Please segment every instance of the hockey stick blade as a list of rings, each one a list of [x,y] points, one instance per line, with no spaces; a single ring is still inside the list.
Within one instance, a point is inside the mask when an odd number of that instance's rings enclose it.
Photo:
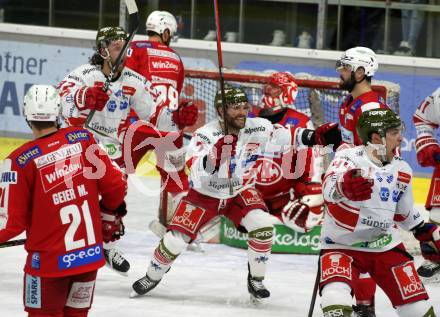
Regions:
[[[0,248],[12,247],[13,246],[24,245],[26,241],[26,239],[16,239],[18,240],[13,240],[5,242],[0,244]]]
[[[121,64],[124,60],[124,57],[138,29],[140,22],[139,14],[137,6],[135,0],[124,0],[126,6],[129,14],[129,35],[126,42],[123,47],[117,58],[115,63],[112,68],[111,71],[107,77],[102,90],[106,91],[108,90],[110,83],[113,79],[116,72],[119,68]],[[90,122],[93,117],[96,110],[91,110],[87,118],[85,123],[85,127],[95,131],[94,129],[90,127]]]

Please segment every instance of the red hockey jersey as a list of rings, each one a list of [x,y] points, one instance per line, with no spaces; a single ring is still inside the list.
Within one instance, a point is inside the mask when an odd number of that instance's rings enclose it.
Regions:
[[[179,96],[182,89],[184,78],[184,67],[180,57],[172,48],[158,42],[144,41],[134,41],[127,53],[126,66],[141,74],[151,82],[160,95],[159,99],[163,104],[164,112],[157,108],[156,115],[152,117],[150,121],[157,126],[159,130],[164,131],[177,131],[177,130],[171,119],[170,112],[168,109],[173,110],[177,109],[179,100]]]
[[[384,109],[388,108],[385,101],[377,92],[373,91],[369,91],[361,95],[354,99],[351,95],[347,97],[341,106],[339,111],[340,125],[342,140],[344,143],[357,145],[362,145],[362,141],[360,139],[356,130],[356,125],[359,118],[362,112],[373,109]]]
[[[3,162],[0,181],[0,242],[4,242],[26,231],[27,240],[24,246],[28,253],[24,271],[34,276],[53,277],[73,275],[94,270],[104,265],[99,198],[101,194],[103,203],[108,209],[116,209],[124,200],[127,183],[120,170],[112,164],[108,156],[96,143],[91,133],[86,130],[74,127],[69,127],[25,144],[10,154]]]

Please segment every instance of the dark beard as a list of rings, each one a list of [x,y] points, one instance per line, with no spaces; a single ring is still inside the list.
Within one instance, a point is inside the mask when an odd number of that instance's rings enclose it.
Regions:
[[[227,126],[235,130],[242,130],[240,129],[244,128],[244,126],[240,126],[236,124],[234,120],[232,120],[227,114],[225,118],[225,124],[226,122]]]
[[[347,80],[343,80],[343,81],[339,86],[341,89],[346,90],[351,93],[355,86],[357,82],[356,81],[354,76],[354,72],[352,72],[350,78]]]

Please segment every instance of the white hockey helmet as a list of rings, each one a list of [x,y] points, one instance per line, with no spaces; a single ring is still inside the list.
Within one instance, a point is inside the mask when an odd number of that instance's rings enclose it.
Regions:
[[[354,47],[346,50],[336,64],[336,68],[337,70],[343,67],[349,67],[354,73],[359,67],[363,67],[365,71],[365,75],[369,77],[373,77],[378,68],[378,63],[376,55],[372,49],[365,47]]]
[[[166,11],[153,11],[148,17],[146,21],[146,31],[152,31],[160,35],[162,35],[167,28],[170,33],[170,37],[173,37],[177,31],[177,23],[175,17],[170,13]]]
[[[53,86],[49,85],[33,85],[27,92],[24,98],[23,107],[23,113],[27,121],[57,121],[60,114],[60,97],[57,91]]]

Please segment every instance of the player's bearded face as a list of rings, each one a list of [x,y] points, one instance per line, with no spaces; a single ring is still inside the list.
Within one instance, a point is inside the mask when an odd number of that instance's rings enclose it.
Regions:
[[[225,120],[228,125],[229,126],[235,129],[240,129],[244,128],[246,121],[250,108],[249,104],[246,102],[241,102],[243,103],[231,104],[233,105],[228,105],[226,113]]]
[[[355,77],[354,72],[352,72],[350,65],[342,64],[337,63],[337,65],[336,69],[340,76],[340,78],[339,87],[344,90],[351,92],[354,88],[356,84],[356,80]]]

